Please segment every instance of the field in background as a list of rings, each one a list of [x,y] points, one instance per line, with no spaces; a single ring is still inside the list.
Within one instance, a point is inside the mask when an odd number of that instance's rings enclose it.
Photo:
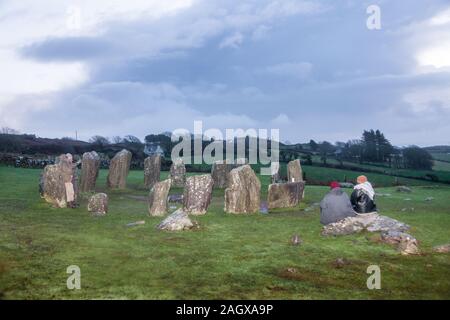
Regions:
[[[450,190],[448,186],[434,186],[429,183],[422,187],[414,187],[411,194],[396,193],[394,188],[381,188],[378,192],[392,194],[376,199],[382,213],[412,225],[411,233],[419,239],[423,256],[400,256],[393,247],[378,242],[379,236],[370,233],[326,239],[320,235],[319,210],[314,204],[328,191],[327,187],[307,186],[305,201],[297,208],[275,213],[238,216],[223,213],[223,190],[215,190],[208,215],[194,218],[201,224],[201,230],[175,233],[160,232],[154,228],[163,218],[147,217],[147,205],[145,201],[148,191],[143,188],[143,172],[131,171],[128,190],[110,192],[110,213],[104,217],[91,217],[87,211],[85,198],[78,209],[54,209],[40,199],[38,192],[39,170],[0,167],[0,292],[3,299],[251,299],[400,299],[450,299],[450,255],[431,253],[432,246],[450,242],[450,207],[448,201]],[[366,287],[367,267],[373,264],[380,265],[382,274],[382,290],[369,291]],[[71,291],[66,288],[66,267],[77,264],[81,269],[81,290]],[[307,177],[342,175],[341,171],[315,171],[321,168],[306,167]],[[303,241],[301,247],[290,246],[289,241],[293,234],[299,234]],[[98,191],[104,191],[106,172],[102,170],[98,183]],[[125,224],[145,219],[146,225],[128,228]],[[336,266],[335,260],[343,257],[347,263],[342,267]],[[269,179],[262,177],[264,198]],[[173,189],[171,193],[180,193],[181,189]],[[433,201],[424,201],[428,197],[434,197]]]

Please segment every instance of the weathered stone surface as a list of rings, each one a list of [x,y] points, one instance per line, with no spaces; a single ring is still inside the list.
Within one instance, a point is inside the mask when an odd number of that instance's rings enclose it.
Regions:
[[[171,179],[167,179],[160,182],[156,182],[152,188],[149,195],[149,214],[152,216],[162,216],[166,214],[168,209],[168,194],[170,190],[171,184]]]
[[[412,189],[406,186],[398,186],[396,190],[398,192],[407,193],[411,193],[412,191]]]
[[[298,182],[303,181],[303,174],[301,166],[300,161],[299,159],[295,160],[294,160],[288,163],[287,170],[288,182]]]
[[[159,155],[153,155],[149,157],[147,157],[144,161],[144,184],[146,187],[151,189],[155,183],[160,181],[161,161],[161,156]]]
[[[364,230],[371,232],[382,232],[393,231],[404,232],[408,230],[409,226],[403,223],[385,216],[382,216],[375,213],[371,213],[369,214],[359,215],[355,217],[349,217],[337,222],[326,225],[323,228],[322,235],[346,235],[360,232]]]
[[[211,200],[213,185],[213,180],[211,174],[207,174],[203,175],[199,175],[188,177],[186,180],[183,199],[183,210],[189,214],[195,215],[199,215],[206,214],[209,205]]]
[[[184,187],[186,179],[186,169],[183,160],[180,158],[174,160],[171,166],[170,171],[170,178],[172,181],[172,185],[176,187]]]
[[[127,177],[129,173],[132,156],[132,153],[125,149],[117,153],[113,158],[110,163],[109,171],[107,179],[107,184],[109,188],[120,189],[125,189],[127,182]]]
[[[60,208],[73,207],[76,205],[78,189],[76,171],[76,167],[73,163],[71,154],[60,155],[57,161],[57,164],[53,165],[47,165],[45,168],[40,180],[40,187],[41,197],[53,205]]]
[[[305,184],[304,182],[292,182],[288,183],[283,183],[273,184],[269,185],[268,190],[268,209],[283,208],[294,207],[298,205],[302,199],[301,198]]]
[[[91,212],[95,215],[105,215],[108,211],[108,198],[107,194],[103,193],[98,193],[94,195],[93,195],[89,200],[87,208],[89,212]]]
[[[80,192],[90,192],[95,190],[96,181],[98,176],[100,164],[100,158],[97,152],[93,151],[84,153],[82,159],[81,164],[80,187]]]
[[[188,230],[194,228],[195,226],[194,222],[192,222],[187,213],[182,210],[183,209],[179,209],[170,215],[157,226],[157,229],[169,231],[179,231]]]
[[[296,234],[291,237],[291,244],[297,246],[297,245],[301,245],[303,242],[303,240],[298,236],[300,235]]]
[[[400,253],[404,255],[411,255],[420,254],[418,246],[418,242],[415,238],[408,234],[403,232],[392,230],[388,230],[390,231],[385,231],[381,233],[381,238],[383,242],[391,244],[396,245]]]
[[[224,161],[216,161],[212,166],[211,174],[214,182],[214,188],[226,188],[227,184],[227,180],[228,174],[229,173],[231,169],[231,165],[228,164]]]
[[[433,252],[440,253],[450,253],[450,244],[443,244],[445,245],[441,245],[433,247]]]
[[[228,186],[225,190],[225,212],[230,213],[255,213],[259,212],[260,206],[260,195],[261,183],[252,169],[249,165],[245,165],[231,170],[228,176]]]

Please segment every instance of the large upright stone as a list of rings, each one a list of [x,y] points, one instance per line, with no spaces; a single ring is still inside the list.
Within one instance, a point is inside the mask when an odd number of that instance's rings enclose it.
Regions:
[[[167,179],[160,182],[156,182],[153,186],[150,192],[149,197],[148,207],[150,216],[163,216],[167,213],[168,207],[168,194],[170,190],[171,184],[171,179]]]
[[[300,161],[299,159],[295,160],[294,160],[288,163],[287,170],[288,183],[289,182],[296,182],[303,181],[303,175],[301,166]]]
[[[249,165],[245,165],[231,170],[228,176],[228,186],[225,190],[225,204],[224,208],[225,212],[238,214],[243,213],[257,213],[260,209],[260,195],[261,183],[252,169]]]
[[[96,151],[84,153],[82,159],[81,164],[80,189],[81,192],[90,192],[95,190],[96,181],[98,176],[100,165],[100,158]]]
[[[176,158],[173,162],[170,169],[170,178],[172,181],[172,185],[176,187],[184,187],[186,179],[186,169],[183,160],[180,158]]]
[[[228,174],[231,170],[231,166],[224,161],[216,161],[212,166],[211,174],[214,182],[214,188],[226,188],[227,184],[227,180]]]
[[[76,205],[78,190],[76,172],[76,165],[73,164],[73,159],[71,154],[66,154],[60,156],[57,160],[55,165],[47,165],[44,169],[40,182],[40,187],[41,197],[53,205],[60,208],[72,207]]]
[[[127,182],[127,177],[129,173],[132,156],[131,152],[125,149],[117,153],[113,158],[110,163],[109,171],[107,179],[107,183],[108,187],[116,189],[125,189]]]
[[[183,199],[183,210],[189,214],[196,215],[201,215],[206,214],[209,205],[211,200],[213,185],[213,180],[210,174],[206,174],[204,175],[199,175],[188,177],[186,180]]]
[[[290,182],[288,183],[278,183],[269,185],[268,192],[268,209],[296,207],[302,199],[303,189],[304,191],[305,183],[303,182]]]
[[[151,189],[155,183],[160,181],[161,161],[161,156],[159,155],[153,155],[149,157],[147,157],[144,161],[144,184],[146,187]]]

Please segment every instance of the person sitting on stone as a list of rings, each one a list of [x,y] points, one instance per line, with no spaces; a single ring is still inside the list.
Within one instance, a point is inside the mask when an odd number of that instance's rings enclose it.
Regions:
[[[339,182],[333,181],[330,185],[331,189],[329,193],[325,195],[320,204],[320,222],[325,225],[339,221],[344,219],[348,217],[352,217],[357,216],[353,209],[349,197],[340,187]]]
[[[374,201],[375,192],[371,184],[368,180],[366,176],[362,175],[356,178],[358,183],[355,187],[350,199],[354,210],[359,214],[372,213],[377,211],[376,205]]]

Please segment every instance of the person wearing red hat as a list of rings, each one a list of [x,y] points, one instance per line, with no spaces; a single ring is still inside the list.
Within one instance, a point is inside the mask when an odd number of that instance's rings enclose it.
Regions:
[[[340,188],[339,182],[335,181],[330,183],[330,191],[322,200],[320,204],[320,222],[325,225],[339,221],[344,219],[348,217],[352,217],[356,216],[356,214],[352,207],[349,196]]]

